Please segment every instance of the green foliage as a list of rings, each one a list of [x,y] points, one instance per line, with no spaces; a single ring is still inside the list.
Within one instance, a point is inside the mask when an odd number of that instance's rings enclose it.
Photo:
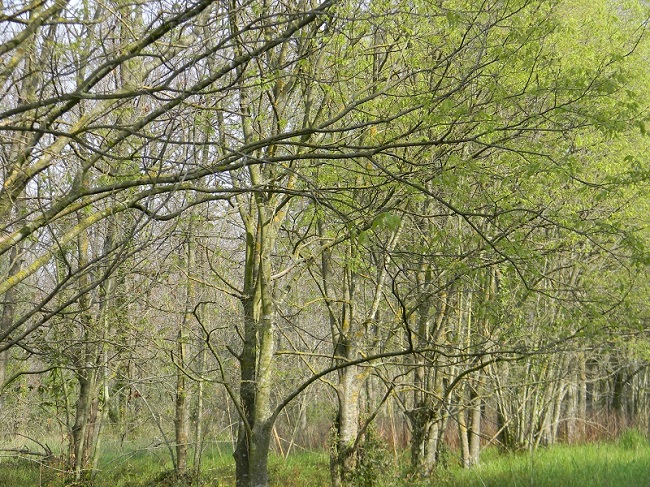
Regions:
[[[386,449],[386,443],[371,425],[365,433],[363,442],[359,446],[357,453],[357,464],[352,474],[352,484],[359,487],[376,487],[393,485],[395,465],[389,451]]]
[[[637,429],[626,429],[621,435],[618,440],[619,446],[625,450],[633,451],[638,452],[643,449],[649,447],[647,436]]]

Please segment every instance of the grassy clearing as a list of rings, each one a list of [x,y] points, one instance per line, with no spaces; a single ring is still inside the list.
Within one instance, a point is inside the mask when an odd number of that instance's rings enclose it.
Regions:
[[[482,465],[471,470],[464,470],[456,466],[438,472],[434,478],[417,482],[396,478],[391,471],[382,472],[376,477],[377,485],[428,487],[432,486],[455,487],[558,487],[562,486],[583,487],[650,486],[650,446],[641,435],[627,434],[617,442],[578,446],[559,446],[530,453],[502,455],[495,450],[485,451]],[[119,453],[115,445],[107,450],[99,465],[100,470],[92,483],[87,481],[76,485],[91,485],[97,487],[133,487],[160,486],[178,487],[190,485],[187,479],[176,479],[170,475],[171,465],[165,450],[137,449],[127,454]],[[307,453],[293,455],[286,459],[274,455],[270,460],[269,471],[272,485],[286,487],[329,486],[329,469],[327,452]],[[56,465],[43,465],[29,459],[1,459],[0,464],[0,485],[20,487],[71,485]],[[234,486],[234,463],[230,450],[222,444],[214,446],[205,451],[201,479],[194,479],[193,486],[212,486],[227,487]]]
[[[541,449],[531,454],[525,454],[498,456],[486,460],[479,467],[469,470],[453,468],[441,475],[436,484],[445,487],[463,486],[470,487],[556,487],[564,486],[587,487],[650,486],[650,447],[646,444],[632,448],[627,448],[620,444],[602,443],[593,445],[571,446],[557,446],[547,449]]]

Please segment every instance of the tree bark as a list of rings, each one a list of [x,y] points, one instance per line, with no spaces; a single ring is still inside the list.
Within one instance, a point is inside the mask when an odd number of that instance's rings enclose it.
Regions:
[[[340,486],[346,486],[350,484],[352,475],[356,466],[357,457],[355,448],[359,431],[359,397],[361,385],[356,367],[347,367],[341,370],[337,390],[338,410],[335,425],[335,447],[330,461],[333,485]]]
[[[91,369],[81,372],[78,377],[79,393],[76,403],[75,422],[72,428],[72,465],[76,482],[80,480],[85,466],[88,462],[88,459],[90,454],[92,435],[91,413],[93,398],[96,393],[95,380],[95,371]]]
[[[18,288],[12,287],[4,293],[2,304],[2,313],[0,317],[0,335],[2,335],[10,330],[16,316],[17,308]],[[7,277],[9,278],[18,273],[21,267],[21,245],[16,245],[10,250]],[[0,408],[2,407],[3,401],[3,390],[7,376],[9,361],[10,350],[0,351]]]
[[[186,270],[187,282],[186,280],[184,310],[178,333],[176,347],[176,370],[175,425],[175,437],[176,453],[175,470],[178,475],[184,475],[188,468],[188,454],[190,439],[190,419],[191,387],[186,369],[188,368],[189,327],[193,317],[193,310],[196,297],[195,282],[193,275],[196,266],[195,251],[195,238],[194,227],[196,223],[193,212],[189,213],[189,224],[185,230]]]
[[[188,380],[183,369],[186,365],[187,349],[187,336],[184,328],[185,324],[183,323],[179,331],[177,341],[177,355],[176,360],[177,374],[175,404],[175,449],[176,453],[175,470],[178,475],[182,475],[186,473],[188,464],[187,463],[189,439],[189,387]]]
[[[469,412],[470,426],[468,431],[469,451],[469,466],[474,466],[479,464],[480,457],[481,435],[482,403],[482,398],[480,392],[480,376],[470,388],[470,403]]]
[[[268,475],[267,466],[272,426],[275,418],[271,417],[271,387],[272,383],[274,347],[274,333],[273,329],[274,309],[271,276],[272,272],[271,251],[274,247],[277,231],[283,220],[283,213],[269,210],[266,202],[257,197],[252,200],[253,204],[246,210],[244,206],[240,206],[240,212],[246,228],[246,237],[244,283],[242,303],[244,314],[242,351],[239,356],[241,374],[240,385],[240,409],[242,413],[234,455],[236,466],[236,479],[237,487],[262,487],[268,485]],[[253,177],[254,181],[262,176],[259,172],[254,172]]]
[[[462,464],[463,468],[469,468],[471,465],[470,450],[468,434],[467,410],[461,405],[459,410],[457,413],[457,420],[459,433]]]

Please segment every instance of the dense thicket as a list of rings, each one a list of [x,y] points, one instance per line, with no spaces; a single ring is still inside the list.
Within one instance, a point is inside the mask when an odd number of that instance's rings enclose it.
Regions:
[[[378,431],[400,448],[409,447],[413,475],[429,476],[453,446],[467,468],[477,463],[485,444],[514,449],[593,438],[596,431],[649,425],[647,333],[648,319],[648,72],[647,7],[643,1],[381,1],[359,2],[173,1],[56,2],[4,2],[0,16],[0,152],[2,166],[0,200],[0,380],[4,437],[61,435],[68,446],[66,464],[75,480],[93,474],[102,451],[103,431],[166,447],[178,474],[200,469],[202,451],[209,442],[232,441],[239,487],[267,485],[269,449],[288,456],[295,447],[330,447],[332,485],[372,484]]]

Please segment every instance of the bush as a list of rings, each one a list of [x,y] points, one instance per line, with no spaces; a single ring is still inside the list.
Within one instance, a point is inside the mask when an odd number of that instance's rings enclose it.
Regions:
[[[352,475],[353,485],[361,487],[378,487],[384,485],[393,485],[394,475],[394,464],[391,456],[386,447],[386,443],[371,426],[366,430],[363,442],[359,445],[357,453],[357,465]]]

